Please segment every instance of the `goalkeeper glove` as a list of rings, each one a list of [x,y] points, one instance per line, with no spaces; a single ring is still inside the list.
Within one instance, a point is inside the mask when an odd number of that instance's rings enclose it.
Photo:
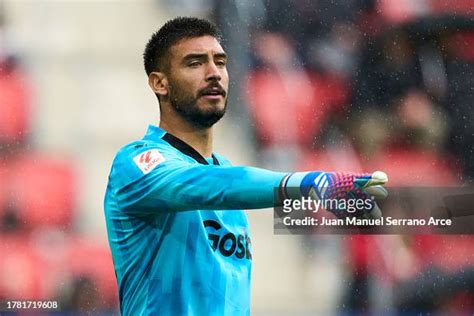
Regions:
[[[309,197],[315,200],[336,200],[336,203],[325,203],[331,205],[325,208],[334,214],[339,218],[343,218],[349,216],[372,218],[381,218],[381,212],[378,206],[372,198],[384,198],[389,194],[383,186],[387,183],[389,177],[383,172],[377,171],[371,174],[365,173],[320,172],[298,172],[287,175],[282,182],[282,188],[283,198],[298,199],[302,197]],[[339,203],[342,201],[348,202],[350,200],[362,200],[366,201],[368,199],[372,200],[368,208],[366,203],[366,207],[354,210],[348,211],[347,207],[347,203]],[[339,205],[345,205],[346,207],[341,209]]]

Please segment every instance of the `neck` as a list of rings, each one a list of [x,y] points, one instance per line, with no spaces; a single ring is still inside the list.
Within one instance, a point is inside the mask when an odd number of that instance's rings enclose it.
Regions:
[[[208,128],[198,128],[192,125],[176,114],[169,115],[163,110],[161,114],[159,127],[185,142],[196,150],[200,154],[204,157],[212,157],[212,148],[213,138],[212,127]]]

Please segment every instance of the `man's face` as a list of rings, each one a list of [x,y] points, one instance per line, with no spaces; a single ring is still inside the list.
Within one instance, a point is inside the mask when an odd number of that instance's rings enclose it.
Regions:
[[[169,87],[168,92],[168,97],[171,104],[178,114],[185,118],[189,123],[197,127],[205,128],[210,127],[220,119],[224,114],[226,109],[228,88],[227,57],[222,47],[214,37],[210,36],[202,36],[193,38],[183,39],[169,49],[169,65],[167,73]]]

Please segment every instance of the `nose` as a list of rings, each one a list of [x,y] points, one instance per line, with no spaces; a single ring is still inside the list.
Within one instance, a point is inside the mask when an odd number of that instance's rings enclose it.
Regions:
[[[208,64],[206,76],[206,81],[219,81],[222,79],[220,71],[216,64],[212,61],[208,63]]]

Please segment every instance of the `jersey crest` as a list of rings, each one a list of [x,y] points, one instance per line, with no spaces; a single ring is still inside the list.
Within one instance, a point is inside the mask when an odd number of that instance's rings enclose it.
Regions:
[[[143,173],[143,174],[147,174],[150,172],[155,168],[161,163],[165,161],[165,160],[164,156],[160,153],[158,149],[151,149],[149,150],[139,154],[133,158],[134,161],[137,166]]]

